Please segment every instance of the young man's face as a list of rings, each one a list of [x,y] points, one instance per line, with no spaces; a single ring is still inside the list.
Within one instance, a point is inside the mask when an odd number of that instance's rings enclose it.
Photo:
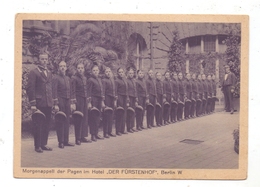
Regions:
[[[210,75],[206,78],[210,81],[211,80],[211,76]]]
[[[39,59],[40,65],[45,66],[43,67],[47,67],[48,61],[48,55],[46,54],[41,54],[40,56],[39,54]]]
[[[66,62],[62,61],[61,63],[60,61],[59,67],[59,71],[64,74],[65,74],[65,73],[67,69]]]
[[[144,73],[141,71],[138,72],[138,77],[141,78],[145,77],[144,76]]]
[[[92,74],[97,77],[99,73],[99,69],[96,65],[92,70]]]
[[[148,73],[149,77],[152,78],[153,78],[153,71],[151,69]]]
[[[82,64],[78,64],[77,67],[77,71],[79,74],[83,74],[84,72],[84,65]]]
[[[175,73],[174,72],[173,77],[176,81],[178,79],[178,75]]]
[[[170,78],[170,74],[168,73],[166,73],[165,76],[166,79],[169,79]]]
[[[157,79],[160,80],[161,80],[161,76],[162,78],[161,73],[157,73],[156,76]]]
[[[198,80],[201,80],[201,75],[198,75]]]
[[[122,69],[121,68],[118,72],[119,76],[122,77],[124,76],[124,70]]]
[[[132,79],[134,76],[134,71],[132,70],[131,69],[128,73],[128,77]]]
[[[178,73],[178,77],[181,81],[183,77],[182,73],[181,72],[179,75]]]
[[[191,79],[191,75],[189,74],[187,74],[186,77],[189,81]]]
[[[194,73],[192,76],[193,81],[194,80],[196,79],[196,75]]]
[[[202,75],[202,80],[205,80],[206,78],[206,76],[204,75]]]
[[[109,78],[111,77],[111,70],[110,69],[106,69],[105,71],[105,75]]]

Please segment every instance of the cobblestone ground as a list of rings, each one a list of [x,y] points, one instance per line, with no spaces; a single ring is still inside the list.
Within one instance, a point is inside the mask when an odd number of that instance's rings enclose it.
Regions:
[[[48,145],[53,148],[53,151],[40,154],[34,151],[33,140],[30,136],[24,136],[21,143],[21,167],[49,167],[98,168],[165,168],[210,169],[233,169],[238,168],[238,156],[233,150],[234,142],[232,133],[234,129],[238,127],[239,121],[239,113],[230,114],[222,111],[219,107],[216,112],[207,116],[192,119],[164,126],[116,137],[98,141],[94,143],[83,144],[79,146],[67,147],[59,150],[55,132],[51,132]],[[191,144],[180,142],[185,139],[198,140],[203,141],[198,144]],[[71,127],[70,141],[74,143],[73,125]]]

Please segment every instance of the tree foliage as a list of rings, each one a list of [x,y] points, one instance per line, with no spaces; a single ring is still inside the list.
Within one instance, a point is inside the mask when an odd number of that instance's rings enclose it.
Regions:
[[[168,68],[170,72],[177,72],[181,71],[182,67],[182,65],[183,67],[185,62],[184,57],[185,50],[184,52],[184,47],[181,41],[180,42],[178,31],[173,31],[173,37],[172,42],[169,49],[168,56],[169,61],[168,64]]]

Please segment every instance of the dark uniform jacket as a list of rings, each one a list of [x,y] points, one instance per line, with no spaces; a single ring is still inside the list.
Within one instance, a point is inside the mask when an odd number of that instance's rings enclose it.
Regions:
[[[214,96],[216,96],[217,86],[216,82],[214,81],[216,80],[213,80],[211,81],[212,85],[212,92]]]
[[[208,80],[207,81],[208,89],[208,93],[211,94],[213,93],[212,82]]]
[[[136,78],[136,85],[137,95],[140,97],[145,97],[147,98],[148,96],[146,87],[146,83],[145,83],[144,79],[142,79],[138,78],[137,80]]]
[[[191,98],[192,96],[192,84],[191,80],[186,79],[184,82],[185,86],[186,92],[188,99],[193,99]]]
[[[156,96],[156,85],[155,80],[149,77],[146,81],[146,86],[148,94],[149,95],[150,95]]]
[[[208,92],[208,87],[207,80],[202,80],[203,90],[203,92],[207,94]]]
[[[71,81],[72,91],[72,97],[75,98],[77,96],[87,98],[91,97],[90,96],[89,94],[88,96],[87,87],[87,80],[85,76],[83,74],[83,76],[77,73],[72,77]]]
[[[164,95],[163,84],[164,83],[160,80],[156,79],[156,92],[158,96],[160,95]]]
[[[131,79],[132,78],[127,78],[126,81],[127,81],[128,89],[128,95],[131,97],[135,97],[136,98],[137,97],[136,88],[136,84],[134,79],[133,78]]]
[[[91,97],[99,97],[103,99],[104,101],[104,94],[102,82],[100,78],[99,77],[91,76],[87,81],[87,90],[89,93]]]
[[[57,101],[57,98],[52,89],[52,73],[48,70],[40,66],[38,66],[38,67],[29,72],[28,78],[27,93],[31,106],[42,107],[52,107],[54,103],[54,101]],[[44,72],[44,70],[47,74],[47,77]]]
[[[115,81],[116,89],[116,93],[117,95],[128,96],[128,87],[126,79],[119,76],[118,76],[116,80]]]
[[[203,94],[204,93],[204,89],[203,84],[201,80],[198,80],[197,82],[198,88],[198,92],[199,94]]]
[[[167,80],[166,78],[163,82],[163,89],[165,94],[168,95],[172,95],[172,91],[171,80],[169,79]]]
[[[105,95],[111,96],[114,97],[116,96],[116,91],[115,82],[113,78],[104,77],[106,78],[102,79],[104,94]]]
[[[53,82],[53,91],[55,95],[60,98],[71,99],[71,101],[72,105],[76,101],[75,94],[73,98],[72,95],[72,90],[71,81],[69,77],[65,75],[63,75],[59,73],[55,77],[54,75]]]
[[[179,94],[184,95],[186,94],[186,86],[184,81],[182,80],[178,80],[179,90]]]
[[[194,94],[198,94],[198,81],[197,81],[193,79],[194,80],[191,80],[192,87],[192,91]]]

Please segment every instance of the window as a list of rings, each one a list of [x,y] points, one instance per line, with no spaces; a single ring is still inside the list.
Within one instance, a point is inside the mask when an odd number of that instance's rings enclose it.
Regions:
[[[205,36],[204,37],[204,52],[215,52],[216,50],[216,38],[215,36],[207,35]]]
[[[195,36],[197,37],[192,37],[188,39],[189,47],[189,53],[193,54],[196,53],[200,53],[201,47],[200,48],[201,44],[201,37],[199,36]]]

